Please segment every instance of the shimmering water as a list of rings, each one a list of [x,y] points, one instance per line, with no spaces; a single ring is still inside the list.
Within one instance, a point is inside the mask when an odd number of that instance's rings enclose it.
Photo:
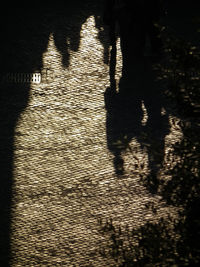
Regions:
[[[105,108],[104,93],[109,84],[109,67],[104,61],[104,47],[98,37],[99,32],[95,24],[95,17],[90,15],[81,27],[79,47],[77,51],[69,50],[69,67],[64,66],[62,56],[55,44],[54,35],[50,34],[47,48],[43,55],[43,70],[49,69],[53,74],[53,78],[39,84],[31,83],[28,105],[21,114],[15,129],[14,178],[12,217],[12,240],[13,266],[117,266],[113,259],[106,259],[98,252],[101,246],[106,246],[106,238],[99,233],[97,219],[106,220],[112,218],[114,225],[119,226],[125,229],[126,225],[135,229],[148,222],[156,223],[161,217],[167,221],[169,216],[177,219],[179,208],[168,205],[158,193],[153,194],[147,189],[143,180],[151,173],[150,166],[149,146],[156,151],[158,143],[153,144],[146,139],[142,144],[137,135],[130,140],[127,148],[122,150],[121,156],[124,162],[124,172],[122,176],[117,175],[113,162],[114,156],[107,143],[107,124],[108,114]],[[171,178],[165,175],[166,170],[172,168],[174,163],[178,160],[173,153],[173,144],[182,140],[182,133],[178,124],[180,119],[170,114],[168,119],[169,131],[164,137],[164,148],[163,163],[159,168],[159,179],[164,181]],[[122,65],[121,61],[120,44],[118,39],[117,44],[117,54],[116,79],[118,83],[121,76]],[[140,124],[145,127],[148,123],[149,115],[145,102],[141,101],[142,116]],[[146,207],[153,206],[157,213]],[[67,17],[62,20],[68,25]],[[163,107],[162,112],[166,113]],[[66,43],[70,42],[67,38]]]

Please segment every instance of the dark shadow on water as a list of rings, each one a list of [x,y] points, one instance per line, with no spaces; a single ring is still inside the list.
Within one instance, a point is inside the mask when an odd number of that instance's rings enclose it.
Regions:
[[[152,191],[156,191],[158,186],[158,181],[157,176],[160,168],[161,168],[164,157],[164,141],[165,137],[169,132],[168,114],[164,114],[165,102],[163,94],[164,89],[162,83],[157,80],[158,76],[158,71],[154,70],[155,63],[159,63],[159,59],[153,56],[142,57],[137,63],[132,62],[128,75],[123,75],[120,81],[119,87],[119,91],[116,90],[115,72],[116,58],[116,47],[114,42],[111,49],[110,72],[110,82],[111,86],[105,91],[105,103],[107,111],[107,144],[114,157],[113,162],[115,169],[117,175],[124,175],[124,162],[122,154],[127,150],[132,139],[135,138],[140,144],[142,149],[146,151],[148,155],[149,175],[146,179],[150,190]],[[144,110],[149,118],[144,117]],[[142,122],[145,118],[146,122]]]
[[[148,153],[149,165],[150,171],[155,177],[162,163],[164,155],[164,138],[169,131],[169,127],[167,114],[162,114],[162,110],[165,106],[165,100],[164,102],[162,83],[156,81],[157,75],[153,67],[157,59],[151,56],[143,57],[139,63],[142,66],[137,66],[132,75],[120,78],[119,92],[116,91],[114,74],[115,56],[115,46],[112,47],[111,54],[110,79],[111,86],[105,91],[105,99],[107,111],[107,133],[108,147],[114,156],[114,164],[116,173],[123,174],[123,165],[122,152],[128,148],[130,142],[134,137],[141,145],[141,147],[146,149]],[[144,115],[144,106],[146,110],[148,118],[146,123],[142,123]]]
[[[107,142],[109,150],[113,153],[115,170],[117,175],[122,175],[124,172],[123,152],[127,150],[132,139],[135,138],[140,144],[141,148],[145,150],[148,156],[149,174],[146,180],[150,190],[156,192],[159,183],[157,177],[164,158],[164,140],[169,131],[168,114],[163,114],[165,106],[163,95],[164,91],[164,85],[158,80],[159,72],[155,67],[161,65],[161,61],[163,54],[163,43],[160,37],[161,27],[156,26],[155,22],[159,25],[162,12],[158,1],[154,1],[150,4],[147,0],[144,5],[127,4],[119,13],[117,22],[119,30],[122,56],[122,75],[119,85],[119,90],[117,93],[115,78],[116,56],[116,40],[114,40],[115,32],[115,22],[110,22],[110,38],[112,47],[111,51],[110,68],[110,88],[106,88],[105,99],[107,111]],[[105,14],[110,14],[110,7],[108,4]],[[134,15],[132,13],[134,9],[139,13]]]

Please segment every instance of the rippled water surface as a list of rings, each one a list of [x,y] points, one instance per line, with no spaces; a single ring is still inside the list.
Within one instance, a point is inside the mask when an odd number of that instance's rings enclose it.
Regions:
[[[80,33],[80,44],[70,46],[71,39],[66,37],[62,48],[58,49],[53,32],[49,34],[47,47],[42,56],[42,74],[47,70],[52,76],[38,84],[31,83],[28,104],[20,115],[15,128],[14,145],[14,175],[11,234],[13,262],[13,266],[118,266],[114,260],[103,257],[99,252],[101,247],[107,247],[107,240],[99,231],[98,220],[104,221],[112,219],[114,225],[125,229],[127,225],[132,228],[136,229],[147,223],[156,223],[162,218],[168,222],[169,218],[178,218],[178,213],[181,207],[175,207],[166,203],[159,193],[160,186],[155,194],[149,190],[145,182],[155,168],[159,180],[164,183],[171,179],[170,175],[166,175],[166,171],[172,168],[179,159],[174,155],[173,145],[182,140],[182,132],[179,125],[180,119],[174,114],[162,107],[157,117],[162,118],[166,117],[167,130],[163,135],[156,138],[149,136],[149,130],[145,130],[151,118],[147,100],[137,101],[141,114],[135,125],[140,125],[142,131],[138,130],[129,138],[124,134],[122,139],[113,137],[112,130],[116,125],[105,105],[105,91],[109,85],[109,67],[105,60],[107,33],[102,31],[102,35],[99,39],[99,29],[94,15],[89,15],[82,23]],[[63,25],[63,30],[70,31],[76,36],[76,30],[73,26],[73,21],[69,21],[67,16],[62,15],[54,22]],[[120,44],[118,39],[117,44],[117,54],[116,79],[118,84],[121,74],[122,65],[121,61]],[[123,161],[123,173],[119,174],[116,169],[114,147],[121,151],[120,157]],[[68,64],[64,64],[64,54],[60,51],[65,51],[65,44],[68,49]],[[169,225],[169,231],[173,231],[173,227]],[[129,145],[123,145],[126,139]],[[135,114],[127,115],[132,118]],[[160,161],[155,158],[160,157]]]

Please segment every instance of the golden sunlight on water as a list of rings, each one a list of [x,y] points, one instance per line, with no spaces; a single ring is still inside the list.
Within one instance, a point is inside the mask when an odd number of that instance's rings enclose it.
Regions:
[[[107,114],[104,101],[104,93],[109,84],[109,66],[103,63],[103,45],[98,39],[98,31],[95,25],[95,18],[91,15],[82,26],[80,36],[80,43],[78,51],[70,51],[69,67],[64,67],[62,63],[62,56],[56,47],[53,34],[49,36],[48,48],[43,55],[43,72],[48,70],[53,76],[39,84],[30,84],[29,104],[19,118],[15,131],[15,148],[13,201],[12,218],[12,240],[13,266],[89,266],[88,262],[92,259],[92,266],[114,266],[111,259],[106,259],[98,252],[101,246],[105,246],[107,241],[98,231],[97,219],[106,220],[112,218],[114,224],[125,229],[126,225],[136,229],[147,222],[156,222],[161,218],[167,220],[169,215],[174,218],[178,216],[178,208],[166,204],[158,194],[151,194],[141,181],[141,175],[146,176],[150,173],[148,150],[148,145],[142,146],[139,139],[134,137],[130,140],[128,148],[122,151],[122,155],[124,162],[124,174],[120,177],[116,174],[113,162],[114,154],[108,149],[107,138]],[[174,158],[172,144],[181,140],[182,136],[176,117],[170,116],[170,132],[165,136],[164,145],[164,163],[159,171],[160,179],[165,179],[164,169],[173,164]],[[118,58],[116,78],[118,82],[121,74],[121,57],[118,39]],[[148,121],[148,111],[141,102],[143,112],[142,125],[146,125]],[[147,209],[146,205],[153,205],[157,212]]]

